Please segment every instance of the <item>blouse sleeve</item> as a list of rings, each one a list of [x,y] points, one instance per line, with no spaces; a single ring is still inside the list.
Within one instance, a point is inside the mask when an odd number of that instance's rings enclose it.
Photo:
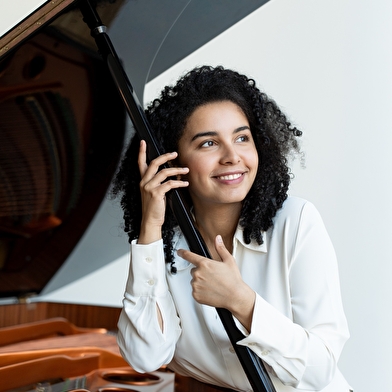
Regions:
[[[181,333],[179,319],[167,285],[166,276],[166,270],[163,252],[163,242],[161,240],[147,245],[141,245],[133,241],[131,245],[131,256],[129,273],[123,303],[123,308],[118,323],[118,342],[122,355],[137,372],[148,372],[153,371],[170,362],[173,357],[176,343]],[[163,333],[160,327],[157,315],[157,306],[163,318]]]
[[[250,334],[238,343],[249,347],[267,364],[284,384],[306,390],[320,390],[330,383],[334,376],[338,359],[349,334],[341,299],[337,262],[334,250],[320,216],[315,208],[310,202],[303,206],[293,242],[292,250],[287,262],[291,300],[292,318],[286,317],[272,306],[259,295],[257,295]]]

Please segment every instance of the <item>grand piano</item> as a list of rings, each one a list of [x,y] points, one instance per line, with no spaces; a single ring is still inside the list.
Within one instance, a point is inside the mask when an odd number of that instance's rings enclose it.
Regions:
[[[1,38],[0,91],[0,297],[18,299],[13,303],[0,305],[0,390],[47,390],[59,388],[63,390],[87,389],[92,391],[110,385],[130,389],[132,385],[148,389],[153,384],[163,390],[171,383],[164,376],[138,377],[121,357],[115,342],[115,331],[119,308],[112,307],[36,302],[29,299],[39,293],[69,256],[95,215],[106,193],[123,148],[126,118],[122,103],[104,64],[86,34],[77,8],[72,5],[72,0],[44,3]],[[118,6],[105,10],[109,19],[113,17]]]
[[[123,149],[127,125],[126,111],[111,77],[97,50],[79,10],[80,1],[66,0],[44,1],[36,0],[36,4],[0,26],[0,186],[0,298],[16,298],[0,305],[0,391],[61,390],[120,391],[188,391],[185,381],[163,368],[148,375],[139,375],[130,368],[120,356],[115,340],[117,319],[121,310],[117,307],[33,301],[68,258],[89,226],[106,195]],[[146,47],[140,55],[140,66],[133,65],[134,86],[141,99],[144,83],[267,1],[229,1],[213,6],[206,1],[161,1],[159,8],[153,8],[158,2],[146,2],[152,17],[144,19],[147,30],[155,25],[157,35],[164,34],[181,11],[187,30],[195,29],[187,40],[175,33],[163,59],[147,66],[157,55],[156,48],[146,42],[141,31],[129,43],[138,49],[141,41]],[[96,1],[97,10],[107,26],[126,9],[141,7],[138,1]],[[193,21],[203,11],[204,22],[211,28],[201,33]],[[165,23],[157,27],[154,13],[159,12]],[[7,5],[10,17],[13,6]],[[140,17],[132,15],[136,22]]]

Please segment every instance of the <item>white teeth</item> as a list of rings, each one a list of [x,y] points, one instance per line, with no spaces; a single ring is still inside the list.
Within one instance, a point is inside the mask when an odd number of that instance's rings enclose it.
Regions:
[[[223,176],[218,177],[218,179],[223,180],[233,180],[238,178],[241,177],[242,174],[238,174],[240,173],[231,175]]]

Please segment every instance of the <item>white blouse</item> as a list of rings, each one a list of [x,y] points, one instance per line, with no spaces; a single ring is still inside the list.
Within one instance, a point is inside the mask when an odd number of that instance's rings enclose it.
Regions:
[[[337,361],[349,334],[341,299],[337,261],[334,250],[319,213],[312,204],[302,199],[289,197],[276,215],[273,227],[263,234],[264,242],[261,246],[254,242],[244,244],[242,229],[238,227],[233,240],[233,253],[244,280],[257,294],[250,334],[235,320],[246,337],[237,344],[246,345],[262,359],[278,392],[302,390],[332,392],[348,392],[350,387],[337,368]],[[164,262],[163,244],[161,240],[148,245],[131,244],[131,262],[122,311],[118,324],[119,329],[118,342],[123,356],[136,371],[143,372],[153,371],[165,364],[179,374],[193,377],[201,381],[240,391],[251,391],[251,387],[214,307],[197,304],[193,298],[190,282],[192,265],[179,257],[174,257],[178,273],[173,276],[170,272],[170,265]],[[178,232],[175,244],[175,250],[188,247],[184,237]],[[163,319],[163,333],[158,323],[156,305],[160,308]]]

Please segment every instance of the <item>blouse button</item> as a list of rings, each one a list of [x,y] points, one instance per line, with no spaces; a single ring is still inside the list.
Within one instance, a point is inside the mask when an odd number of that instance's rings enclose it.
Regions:
[[[153,281],[155,280],[151,279],[146,282],[151,286],[153,286],[155,282]]]
[[[145,261],[148,263],[151,263],[152,262],[152,258],[151,257],[147,257],[146,259],[145,257]]]
[[[231,353],[235,353],[235,349],[232,347],[230,347],[229,350]]]
[[[269,352],[268,350],[264,350],[260,353],[264,356],[266,356],[270,353]]]

